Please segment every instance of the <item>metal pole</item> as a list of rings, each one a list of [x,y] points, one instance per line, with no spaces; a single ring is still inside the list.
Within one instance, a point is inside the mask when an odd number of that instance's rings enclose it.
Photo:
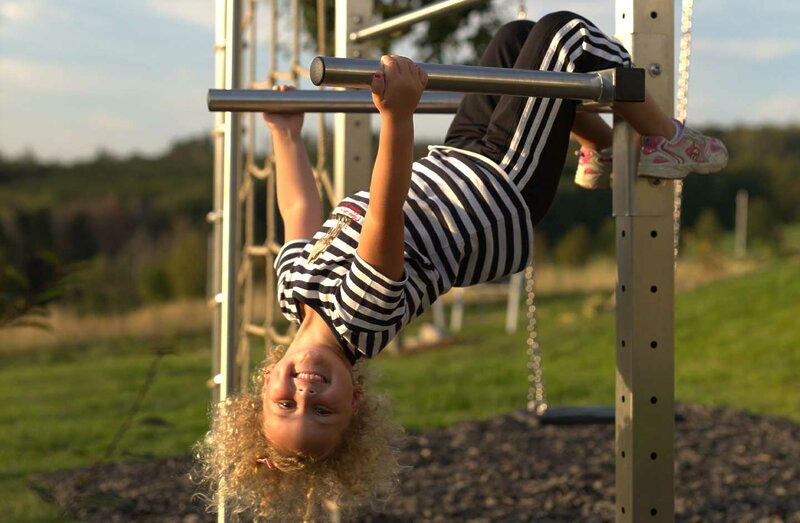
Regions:
[[[213,207],[207,216],[207,220],[212,226],[212,251],[210,268],[210,284],[209,293],[213,309],[212,332],[212,377],[210,384],[212,391],[212,402],[219,402],[219,385],[221,381],[220,369],[221,319],[221,278],[222,262],[221,258],[222,246],[222,224],[224,153],[225,140],[224,136],[225,117],[224,113],[216,113],[214,117],[214,180]],[[215,63],[215,87],[225,87],[226,42],[225,37],[225,19],[226,9],[225,0],[215,0],[215,43],[214,47]]]
[[[644,100],[644,70],[634,68],[619,68],[589,73],[572,73],[506,68],[438,64],[418,63],[428,74],[427,90],[453,91],[463,93],[476,93],[592,100],[599,101],[620,101],[639,102]],[[381,68],[378,60],[363,60],[318,56],[312,62],[310,68],[310,78],[315,85],[368,88],[375,72]]]
[[[221,368],[220,401],[225,399],[235,390],[235,381],[233,377],[235,372],[236,330],[236,299],[235,295],[236,283],[236,253],[238,192],[237,181],[241,157],[241,123],[239,113],[229,112],[225,114],[225,133],[223,187],[221,290]],[[226,31],[227,38],[226,73],[226,88],[239,88],[241,82],[239,45],[241,36],[240,27],[240,0],[227,0]]]
[[[235,371],[237,328],[236,319],[236,255],[237,221],[237,181],[241,151],[241,121],[239,113],[225,112],[224,117],[223,193],[221,225],[222,229],[220,270],[221,274],[220,291],[218,298],[220,305],[220,339],[219,372],[215,379],[219,384],[219,401],[223,401],[234,392],[236,384]],[[241,87],[240,55],[241,31],[241,9],[240,0],[226,0],[225,15],[225,87],[229,89]],[[225,522],[227,518],[224,500],[221,498],[218,508],[218,521]]]
[[[243,112],[262,112],[266,111],[280,113],[302,112],[313,113],[375,113],[376,109],[371,97],[371,93],[365,90],[298,90],[281,92],[265,89],[209,89],[207,99],[208,110],[214,112],[234,111]],[[456,112],[463,97],[462,94],[430,91],[424,92],[415,112],[419,114],[452,114]],[[577,108],[577,112],[598,112],[601,107],[610,108],[596,103],[580,104]]]
[[[616,230],[618,281],[616,296],[617,309],[616,378],[616,522],[673,522],[674,518],[674,277],[673,250],[673,182],[639,177],[636,172],[641,141],[627,122],[614,118],[614,172],[613,201]],[[666,114],[673,114],[674,14],[673,0],[616,0],[617,36],[628,49],[635,63],[648,66],[648,89]]]
[[[334,119],[334,161],[333,165],[334,175],[335,200],[339,201],[348,194],[369,188],[372,165],[372,133],[369,115],[345,114],[335,114]],[[348,37],[350,33],[361,28],[372,16],[372,0],[341,0],[336,2],[336,23],[335,52],[336,56],[346,58],[358,58],[366,56],[369,49],[368,45],[351,42]]]
[[[352,113],[377,113],[369,91],[298,90],[282,92],[270,90],[242,89],[210,89],[208,95],[208,107],[210,111],[267,112]],[[463,96],[453,93],[425,92],[416,111],[418,113],[432,113],[451,114],[456,112]]]
[[[349,36],[350,41],[357,43],[383,36],[410,26],[416,23],[425,21],[480,4],[484,3],[488,0],[445,0],[384,21],[373,26],[350,33]]]

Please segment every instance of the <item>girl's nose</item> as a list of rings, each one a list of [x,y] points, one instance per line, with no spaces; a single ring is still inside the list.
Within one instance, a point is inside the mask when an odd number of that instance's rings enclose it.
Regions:
[[[298,392],[305,394],[312,395],[316,394],[317,391],[313,388],[309,386],[305,385],[303,385],[298,387]]]

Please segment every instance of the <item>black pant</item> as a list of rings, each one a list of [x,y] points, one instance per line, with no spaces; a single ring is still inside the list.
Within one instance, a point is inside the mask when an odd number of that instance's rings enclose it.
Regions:
[[[447,134],[445,145],[470,150],[481,154],[496,162],[505,170],[521,191],[530,209],[533,224],[540,222],[553,200],[564,162],[577,102],[573,100],[468,94],[464,98]],[[545,16],[536,23],[522,20],[508,23],[497,30],[478,64],[484,66],[576,72],[587,72],[630,65],[630,56],[622,46],[605,35],[585,18],[570,12],[557,12]]]

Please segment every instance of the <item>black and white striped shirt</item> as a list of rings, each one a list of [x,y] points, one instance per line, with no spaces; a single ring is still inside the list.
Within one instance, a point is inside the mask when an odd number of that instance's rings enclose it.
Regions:
[[[373,357],[391,341],[403,327],[426,310],[442,294],[454,286],[467,286],[488,281],[523,270],[529,262],[532,242],[532,227],[527,206],[506,173],[492,161],[473,152],[443,147],[432,147],[430,154],[414,163],[409,194],[404,206],[405,224],[405,259],[403,280],[395,281],[384,276],[357,255],[361,226],[369,201],[369,192],[360,192],[342,201],[312,240],[290,241],[283,246],[275,261],[278,278],[278,297],[282,313],[291,321],[300,323],[299,302],[305,303],[323,317],[336,336],[352,363],[360,357]],[[333,239],[322,254],[309,261],[314,245],[341,222],[336,216],[348,216],[349,222]]]

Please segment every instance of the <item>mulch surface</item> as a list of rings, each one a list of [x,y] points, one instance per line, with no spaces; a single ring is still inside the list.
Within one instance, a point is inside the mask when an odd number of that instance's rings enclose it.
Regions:
[[[402,463],[413,466],[404,472],[397,493],[384,505],[370,510],[359,519],[362,523],[426,521],[515,522],[605,522],[614,520],[614,427],[610,425],[535,426],[523,415],[505,415],[482,421],[466,421],[445,429],[411,433],[403,447]],[[783,420],[758,417],[734,409],[681,406],[677,409],[685,419],[677,424],[675,495],[676,520],[690,522],[800,522],[800,425]],[[143,521],[185,522],[216,521],[202,512],[201,503],[192,497],[196,489],[187,476],[192,460],[187,456],[146,462],[107,464],[33,477],[32,486],[47,500],[57,504],[79,520],[92,522]]]

